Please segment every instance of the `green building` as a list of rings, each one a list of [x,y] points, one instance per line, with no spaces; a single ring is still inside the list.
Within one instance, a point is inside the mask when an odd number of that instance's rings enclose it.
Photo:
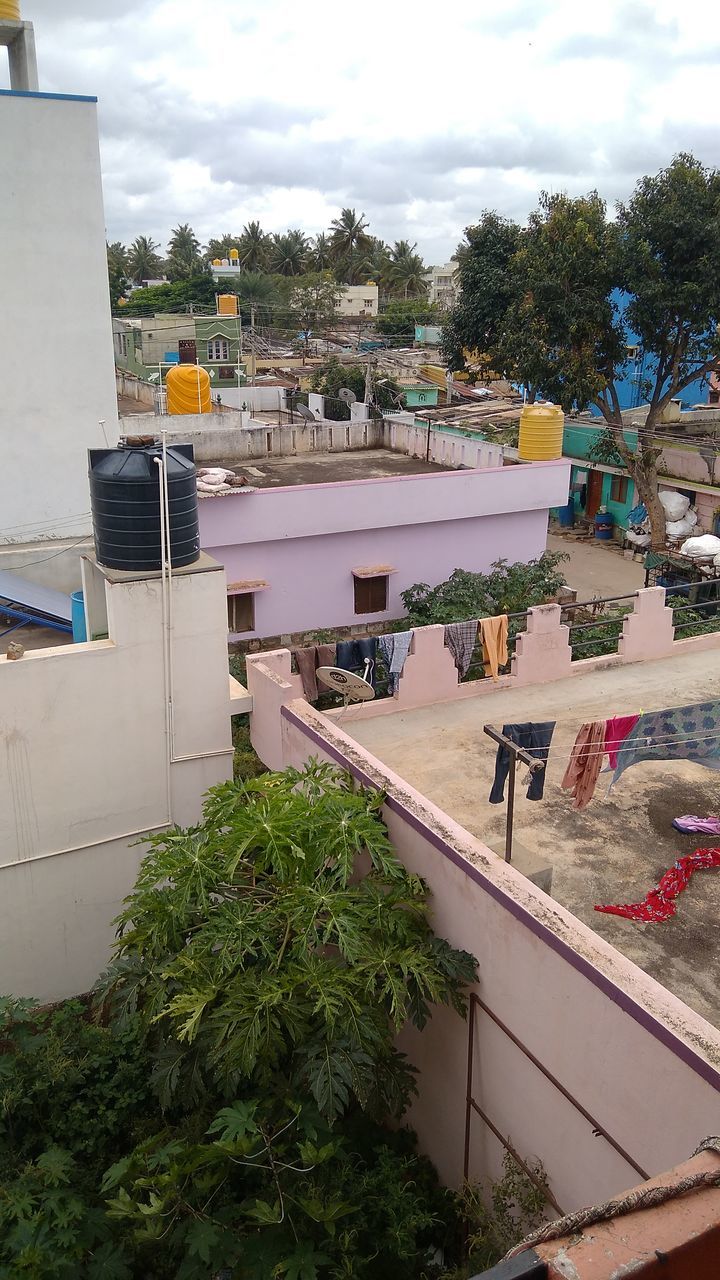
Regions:
[[[129,319],[117,318],[113,319],[115,364],[145,381],[158,384],[170,366],[182,362],[199,363],[210,375],[213,397],[223,396],[223,391],[246,385],[246,375],[242,347],[242,331],[239,318],[234,316],[198,316],[183,314],[157,314],[153,316]]]
[[[627,527],[627,516],[637,503],[635,485],[622,465],[597,462],[589,455],[604,433],[602,425],[595,426],[587,421],[566,423],[563,434],[563,455],[572,461],[571,480],[571,492],[577,514],[592,519],[601,507],[614,516],[615,526]],[[625,433],[628,444],[634,449],[637,445],[637,434],[628,428]]]

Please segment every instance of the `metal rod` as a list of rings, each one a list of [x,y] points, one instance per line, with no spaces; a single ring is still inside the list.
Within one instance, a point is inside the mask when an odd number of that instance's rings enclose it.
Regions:
[[[470,1106],[477,1112],[494,1135],[511,1156],[533,1184],[543,1195],[556,1211],[560,1217],[564,1216],[564,1211],[548,1188],[529,1167],[512,1145],[499,1131],[476,1101],[472,1098]]]
[[[467,1072],[466,1083],[466,1106],[464,1152],[463,1175],[465,1183],[469,1180],[469,1162],[470,1148],[473,1075],[474,1033],[475,1023],[475,1005],[471,994],[469,1005],[468,1036]]]
[[[512,854],[514,807],[516,772],[516,754],[511,752],[510,761],[508,783],[508,793],[506,817],[505,861],[510,863]]]
[[[561,610],[581,608],[598,604],[615,602],[627,599],[633,599],[637,597],[640,592],[636,591],[628,594],[609,597],[597,598],[582,602],[583,601],[570,602],[560,605]]]
[[[637,1163],[609,1133],[547,1069],[537,1058],[484,1002],[474,991],[469,996],[471,1008],[476,1003],[494,1021],[499,1028],[521,1051],[529,1060],[592,1126],[593,1133],[603,1137],[616,1151],[644,1180],[648,1180],[651,1175]]]

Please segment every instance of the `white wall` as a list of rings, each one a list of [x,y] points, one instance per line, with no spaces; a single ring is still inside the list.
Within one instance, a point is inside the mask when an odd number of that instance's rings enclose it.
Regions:
[[[3,176],[0,204],[0,350],[3,354],[0,404],[3,456],[3,489],[0,542],[79,535],[90,530],[86,448],[104,445],[99,420],[104,419],[108,440],[114,445],[118,435],[111,320],[108,292],[96,103],[94,99],[67,100],[47,95],[27,97],[8,92],[0,94],[0,172]]]
[[[18,661],[0,661],[0,992],[56,1000],[88,989],[106,964],[113,935],[112,921],[133,883],[142,852],[137,846],[138,833],[198,821],[206,788],[232,776],[225,578],[220,566],[203,556],[198,567],[173,574],[173,700],[174,710],[173,761],[168,768],[160,574],[133,579],[85,565],[85,595],[94,634],[108,629],[109,639],[27,653]]]

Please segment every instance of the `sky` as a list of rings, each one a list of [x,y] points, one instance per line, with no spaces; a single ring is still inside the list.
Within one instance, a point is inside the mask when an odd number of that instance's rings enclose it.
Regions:
[[[442,263],[453,253],[464,231],[488,207],[523,222],[541,190],[600,191],[610,205],[629,196],[638,177],[659,170],[680,150],[690,151],[707,164],[720,165],[717,107],[720,36],[710,0],[646,3],[640,0],[444,0],[440,5],[402,0],[364,0],[355,7],[325,0],[211,0],[21,0],[22,16],[35,24],[41,90],[98,95],[107,238],[128,243],[138,234],[151,235],[165,247],[172,226],[189,221],[203,243],[212,235],[236,234],[253,218],[271,233],[297,226],[309,235],[326,228],[344,205],[365,213],[376,236],[414,241],[427,262]],[[9,83],[3,63],[0,87]]]

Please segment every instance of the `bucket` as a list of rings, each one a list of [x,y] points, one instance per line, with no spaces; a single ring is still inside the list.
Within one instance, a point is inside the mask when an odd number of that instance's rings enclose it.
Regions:
[[[604,512],[598,512],[594,518],[595,532],[595,538],[599,540],[611,540],[613,535],[614,516],[610,513]]]
[[[71,593],[71,617],[73,641],[76,643],[86,642],[87,638],[84,604],[84,598],[82,590]]]

